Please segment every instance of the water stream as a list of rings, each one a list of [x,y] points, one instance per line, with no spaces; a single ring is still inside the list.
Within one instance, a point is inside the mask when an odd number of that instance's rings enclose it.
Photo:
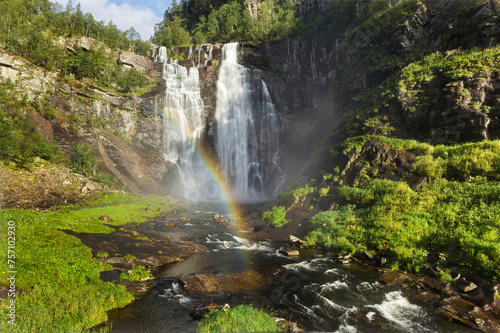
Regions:
[[[316,258],[313,253],[303,251],[298,258],[286,257],[278,251],[286,244],[248,240],[234,229],[228,230],[227,225],[214,222],[213,217],[217,210],[210,210],[205,209],[183,214],[191,221],[179,222],[180,215],[160,222],[142,224],[136,227],[138,231],[148,234],[165,235],[182,238],[208,247],[206,252],[194,255],[184,261],[168,265],[157,274],[157,286],[140,299],[124,309],[115,310],[111,314],[112,332],[195,332],[199,322],[191,317],[190,313],[203,310],[204,306],[211,304],[235,306],[239,304],[253,304],[260,307],[268,307],[279,316],[296,321],[307,332],[455,332],[460,333],[471,331],[457,324],[447,322],[437,317],[429,305],[410,301],[402,291],[377,281],[377,269],[351,265],[342,265],[329,258]],[[200,293],[184,290],[178,281],[182,278],[202,274],[224,276],[247,272],[271,272],[272,278],[266,288],[235,293]],[[175,227],[171,227],[173,220],[178,222]]]

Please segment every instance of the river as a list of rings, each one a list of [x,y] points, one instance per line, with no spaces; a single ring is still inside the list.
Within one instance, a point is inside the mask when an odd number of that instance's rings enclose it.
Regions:
[[[379,273],[374,267],[341,264],[328,257],[302,249],[298,257],[290,257],[282,254],[279,250],[289,245],[259,240],[251,240],[230,221],[214,221],[214,215],[220,214],[218,208],[210,205],[201,205],[198,209],[152,223],[139,224],[135,228],[142,233],[177,237],[207,246],[208,251],[196,254],[183,261],[167,265],[156,273],[156,286],[126,308],[114,310],[110,314],[111,332],[195,332],[199,322],[192,317],[203,312],[206,305],[213,304],[234,306],[240,304],[252,304],[272,310],[274,315],[294,321],[307,332],[472,332],[468,328],[443,320],[434,314],[431,305],[413,301],[406,297],[404,291],[387,285],[377,280]],[[192,281],[208,276],[216,280],[227,279],[227,284],[218,285],[219,290],[204,292],[183,289],[181,280]],[[230,287],[235,280],[241,284],[235,288]],[[184,216],[184,222],[178,222]]]

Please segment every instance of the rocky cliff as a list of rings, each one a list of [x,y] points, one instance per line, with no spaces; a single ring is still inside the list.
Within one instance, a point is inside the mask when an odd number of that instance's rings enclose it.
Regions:
[[[419,91],[417,98],[403,97],[396,87],[387,87],[387,80],[400,76],[405,67],[438,51],[445,59],[455,52],[498,45],[500,36],[498,17],[500,5],[497,1],[476,1],[426,0],[420,1],[403,1],[364,21],[355,19],[344,29],[333,28],[325,32],[305,35],[274,43],[264,48],[253,49],[247,60],[267,84],[280,115],[284,161],[291,177],[299,177],[333,163],[327,158],[306,162],[319,147],[337,143],[348,137],[368,133],[387,133],[382,128],[389,129],[393,136],[417,139],[434,143],[450,143],[498,137],[497,129],[498,115],[492,101],[496,99],[498,69],[493,64],[482,72],[467,77],[450,79],[438,74],[428,81],[423,81],[415,90]],[[314,11],[328,10],[328,6],[318,1],[315,7],[310,4],[304,7]],[[416,104],[423,99],[426,107]],[[455,89],[448,89],[451,81]],[[411,104],[415,112],[408,112]],[[293,165],[305,166],[300,170]],[[460,68],[466,65],[454,64]]]
[[[141,97],[121,95],[113,91],[98,86],[88,81],[76,81],[72,77],[62,78],[55,73],[34,66],[22,60],[5,53],[0,53],[0,82],[11,81],[18,91],[25,94],[29,102],[41,105],[44,114],[32,112],[31,117],[37,124],[39,131],[48,139],[59,144],[64,152],[68,153],[71,143],[91,145],[97,152],[99,170],[110,174],[118,180],[118,184],[138,193],[163,193],[161,178],[162,162],[158,149],[161,145],[161,130],[157,129],[157,119],[144,108]],[[156,75],[156,68],[152,59],[142,57],[126,52],[115,52],[114,57],[117,62],[121,62],[126,67],[134,67],[154,79]],[[96,42],[87,38],[73,38],[68,40],[58,40],[57,43],[63,43],[66,49],[71,50],[77,46],[86,49],[97,48]]]
[[[500,6],[497,1],[465,1],[403,1],[368,19],[352,19],[350,24],[320,33],[309,33],[260,47],[243,44],[245,65],[251,67],[255,79],[262,79],[267,85],[279,115],[282,163],[287,175],[288,184],[305,181],[310,173],[322,168],[332,168],[334,163],[326,156],[315,154],[322,149],[354,135],[391,133],[395,137],[414,138],[435,143],[448,143],[498,137],[498,119],[500,110],[496,106],[499,71],[492,63],[483,72],[451,79],[446,74],[432,73],[414,85],[406,85],[402,91],[397,83],[406,67],[439,52],[444,60],[456,53],[474,48],[492,47],[498,44],[500,33],[497,22]],[[108,50],[124,68],[133,67],[148,75],[157,86],[142,96],[127,97],[86,82],[62,80],[54,73],[35,68],[7,54],[0,56],[0,78],[17,82],[20,89],[26,92],[29,99],[50,105],[56,110],[48,119],[39,114],[33,114],[41,132],[49,139],[58,141],[66,152],[72,142],[91,144],[99,153],[101,170],[112,173],[122,184],[135,191],[162,192],[162,178],[167,169],[162,156],[163,143],[161,114],[164,86],[159,70],[152,58],[145,58],[126,52]],[[208,150],[213,146],[213,128],[216,83],[221,56],[221,45],[203,45],[196,47],[173,48],[170,53],[179,63],[200,73],[202,95],[207,121],[204,140]],[[303,15],[310,20],[328,10],[328,1],[307,1],[302,4]],[[95,42],[86,38],[55,41],[70,51],[77,47],[88,49],[96,48]]]

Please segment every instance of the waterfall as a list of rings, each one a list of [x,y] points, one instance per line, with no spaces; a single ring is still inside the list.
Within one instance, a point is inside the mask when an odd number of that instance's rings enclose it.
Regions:
[[[266,86],[262,80],[253,80],[250,70],[238,63],[238,43],[231,43],[223,46],[222,53],[222,61],[217,85],[216,108],[216,148],[222,173],[235,198],[240,201],[264,201],[274,198],[281,190],[284,180],[284,173],[279,167],[278,134],[275,109]]]
[[[243,202],[255,202],[268,200],[274,198],[280,193],[284,180],[284,173],[279,166],[278,132],[275,109],[264,81],[254,79],[249,69],[237,63],[238,51],[238,43],[225,44],[222,50],[223,56],[217,85],[215,119],[215,146],[217,170],[208,162],[209,158],[203,155],[200,148],[206,122],[203,101],[200,94],[200,83],[198,67],[187,68],[168,58],[166,49],[162,47],[157,50],[155,60],[163,65],[163,75],[166,85],[163,106],[163,150],[168,169],[166,178],[169,193],[178,194],[192,201],[222,201],[224,195],[231,195],[231,200]],[[210,59],[213,51],[211,46],[208,54],[204,56]],[[189,57],[193,56],[193,48],[189,48]],[[221,188],[230,193],[220,193]]]
[[[166,48],[160,47],[155,58],[157,62],[163,63],[163,78],[165,79],[166,87],[164,98],[163,119],[163,139],[164,145],[163,149],[165,161],[169,164],[169,192],[173,194],[177,193],[194,201],[201,201],[206,200],[204,193],[199,190],[200,185],[205,183],[209,173],[204,166],[197,151],[202,137],[205,125],[204,105],[200,94],[199,73],[196,68],[189,69],[180,65],[174,60],[168,58]]]

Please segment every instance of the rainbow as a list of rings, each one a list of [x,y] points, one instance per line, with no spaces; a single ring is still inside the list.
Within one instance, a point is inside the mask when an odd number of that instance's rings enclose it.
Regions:
[[[238,233],[241,233],[242,229],[241,221],[244,215],[240,203],[235,200],[236,197],[229,185],[228,185],[222,172],[217,163],[217,158],[206,149],[196,144],[196,140],[193,129],[183,127],[177,117],[173,117],[171,112],[164,112],[164,116],[167,116],[168,118],[177,128],[185,133],[190,143],[195,149],[196,154],[211,178],[214,184],[217,188],[213,191],[219,194],[222,200],[217,203],[224,205],[225,214],[232,216]],[[213,189],[207,189],[210,191]]]

